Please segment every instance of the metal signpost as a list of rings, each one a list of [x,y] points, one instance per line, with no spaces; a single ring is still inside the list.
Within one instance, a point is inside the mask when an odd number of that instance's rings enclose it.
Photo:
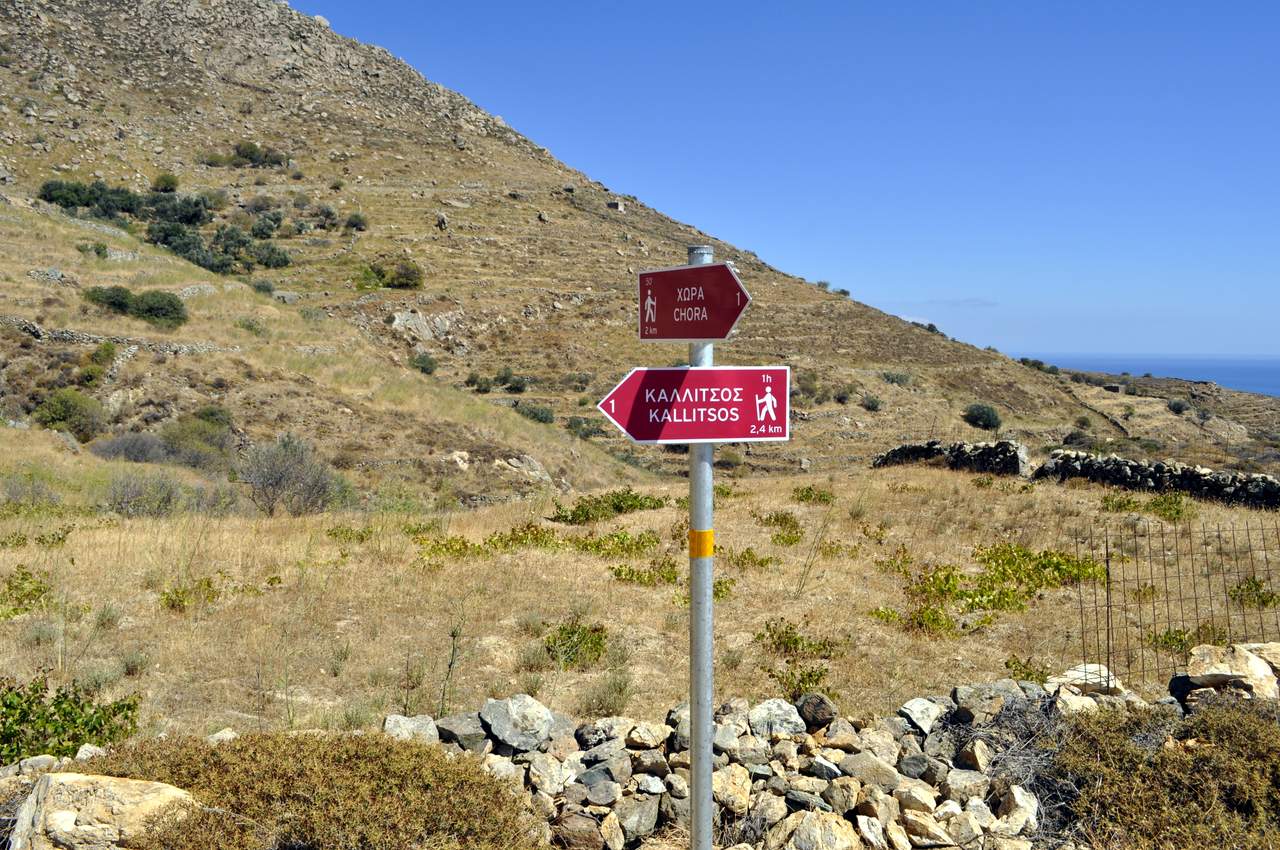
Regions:
[[[641,341],[689,341],[689,368],[634,368],[599,405],[600,411],[635,442],[654,444],[679,443],[690,444],[690,492],[689,545],[690,567],[691,850],[710,850],[713,818],[712,769],[713,713],[713,463],[715,442],[785,441],[789,439],[789,367],[714,367],[713,340],[727,338],[752,299],[729,264],[714,264],[711,246],[689,246],[687,266],[640,272],[638,279],[639,311],[638,331]]]

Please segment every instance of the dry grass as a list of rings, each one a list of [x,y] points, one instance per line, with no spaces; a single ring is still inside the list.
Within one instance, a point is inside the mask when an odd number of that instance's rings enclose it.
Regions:
[[[445,711],[477,707],[485,697],[533,689],[546,703],[569,712],[613,669],[630,673],[634,690],[627,711],[655,718],[684,694],[687,632],[687,609],[680,586],[631,584],[616,580],[610,568],[624,562],[643,569],[652,556],[602,558],[570,548],[521,548],[463,557],[424,551],[409,535],[437,529],[476,542],[552,514],[546,497],[469,512],[429,515],[357,514],[278,519],[180,517],[166,520],[15,518],[0,523],[0,535],[18,532],[31,539],[55,526],[75,525],[64,545],[0,550],[0,575],[21,564],[48,575],[53,591],[40,610],[0,624],[5,668],[24,676],[51,666],[59,676],[97,681],[111,694],[142,691],[145,729],[204,733],[228,725],[241,729],[368,727],[389,711],[439,711],[443,692]],[[904,545],[918,561],[970,565],[973,546],[1006,540],[1037,548],[1068,546],[1069,529],[1111,518],[1100,511],[1101,487],[1040,485],[1026,491],[1015,481],[977,489],[971,476],[926,468],[901,468],[810,480],[837,493],[833,506],[796,503],[793,478],[745,480],[717,508],[718,542],[736,553],[748,548],[777,562],[757,567],[723,556],[717,574],[734,582],[716,610],[720,694],[760,697],[777,692],[764,673],[781,663],[754,638],[769,617],[785,617],[810,637],[836,640],[828,682],[848,711],[880,711],[920,694],[1002,675],[1011,654],[1056,666],[1077,660],[1080,624],[1072,591],[1048,591],[1024,613],[1009,613],[971,634],[944,639],[911,633],[869,615],[876,606],[904,604],[903,579],[876,565]],[[529,665],[529,648],[553,625],[574,616],[608,628],[607,658],[585,670]],[[655,532],[683,572],[683,512],[672,505],[603,522],[591,531]],[[70,459],[49,445],[40,454],[50,481],[80,480],[82,499],[93,493],[91,477],[65,478],[88,464],[105,477],[110,465]],[[797,545],[779,545],[757,518],[774,511],[792,511],[805,533]],[[1202,519],[1229,523],[1247,512],[1202,504]],[[187,609],[177,612],[163,600],[181,587],[192,591]],[[446,672],[453,628],[460,628],[460,664]],[[673,485],[654,489],[675,498],[683,489]],[[825,546],[814,548],[815,535],[825,526]],[[560,536],[585,532],[559,527]]]

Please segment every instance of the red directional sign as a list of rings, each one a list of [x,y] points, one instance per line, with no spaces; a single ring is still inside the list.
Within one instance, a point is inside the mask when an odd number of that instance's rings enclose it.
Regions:
[[[598,406],[601,412],[633,440],[640,443],[682,443],[784,441],[789,440],[789,367],[708,367],[704,368],[638,368],[631,371]]]
[[[726,339],[752,299],[733,270],[727,263],[684,266],[658,270],[641,271],[638,276],[639,302],[639,337],[641,341],[709,341]]]

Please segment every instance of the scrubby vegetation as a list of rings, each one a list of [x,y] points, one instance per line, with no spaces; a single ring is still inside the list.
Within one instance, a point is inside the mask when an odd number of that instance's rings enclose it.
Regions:
[[[201,157],[201,163],[213,167],[253,168],[278,167],[285,165],[288,159],[287,155],[272,147],[263,147],[257,143],[248,140],[237,143],[229,153],[209,153]]]
[[[975,403],[967,407],[962,416],[963,420],[971,426],[985,430],[998,430],[1002,423],[1001,418],[995,408],[989,404]]]
[[[137,294],[122,286],[93,287],[83,292],[85,300],[116,313],[141,319],[161,329],[173,329],[187,322],[188,314],[184,304],[178,296],[170,292],[150,290]]]
[[[426,847],[448,850],[531,850],[537,846],[528,812],[510,788],[486,773],[477,758],[452,758],[439,748],[392,740],[385,736],[253,734],[214,746],[197,739],[151,739],[130,744],[92,762],[85,768],[102,774],[165,782],[189,790],[199,803],[181,818],[166,819],[136,845],[143,850],[259,850],[263,848]]]
[[[339,504],[349,495],[349,484],[318,457],[310,444],[287,432],[271,443],[257,445],[251,448],[240,465],[238,479],[249,486],[251,500],[265,515],[272,516],[280,506],[293,516],[315,513]]]
[[[668,503],[663,497],[645,495],[628,487],[603,493],[580,497],[570,509],[557,502],[552,521],[575,525],[582,525],[612,518],[616,516],[637,511],[660,509]]]
[[[101,404],[96,400],[73,388],[66,387],[53,391],[36,409],[32,415],[35,421],[47,428],[68,432],[80,442],[88,442],[101,431],[105,423],[105,417]]]
[[[360,286],[367,288],[371,287],[375,288],[382,287],[398,289],[418,289],[422,287],[424,279],[424,272],[419,264],[408,258],[400,258],[393,261],[381,261],[370,263],[363,271],[359,282]]]
[[[1274,707],[1262,701],[1220,700],[1184,719],[1161,709],[1100,712],[1075,716],[1062,740],[1046,781],[1070,791],[1064,819],[1094,847],[1123,847],[1133,850],[1161,850],[1165,848],[1229,847],[1241,850],[1269,850],[1280,843],[1280,733]]]
[[[100,701],[75,684],[52,687],[46,677],[37,677],[24,684],[10,679],[0,679],[0,764],[10,764],[23,758],[41,754],[60,756],[74,755],[82,744],[108,745],[124,739],[135,731],[139,698],[135,696],[107,702]]]

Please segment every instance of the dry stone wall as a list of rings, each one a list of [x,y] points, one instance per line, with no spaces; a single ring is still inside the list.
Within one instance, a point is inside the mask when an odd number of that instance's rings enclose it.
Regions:
[[[941,459],[952,469],[1003,475],[1030,476],[1034,479],[1066,480],[1070,478],[1083,478],[1093,482],[1127,489],[1154,492],[1180,492],[1199,498],[1263,509],[1280,509],[1280,479],[1264,474],[1214,470],[1205,467],[1171,461],[1142,461],[1065,449],[1053,450],[1046,462],[1032,472],[1025,447],[1014,441],[945,444],[937,440],[900,445],[874,458],[871,465],[875,468]]]
[[[875,468],[943,458],[949,468],[953,469],[993,474],[1025,476],[1030,470],[1026,447],[1014,441],[999,441],[972,443],[958,442],[947,444],[935,440],[922,443],[903,444],[876,457],[871,464]]]
[[[1127,459],[1114,455],[1103,456],[1068,450],[1055,450],[1033,476],[1038,479],[1047,478],[1062,481],[1071,478],[1083,478],[1094,482],[1127,489],[1155,492],[1176,491],[1200,498],[1264,509],[1280,509],[1280,480],[1270,475],[1227,471],[1217,471],[1204,467],[1169,461],[1140,461]]]

